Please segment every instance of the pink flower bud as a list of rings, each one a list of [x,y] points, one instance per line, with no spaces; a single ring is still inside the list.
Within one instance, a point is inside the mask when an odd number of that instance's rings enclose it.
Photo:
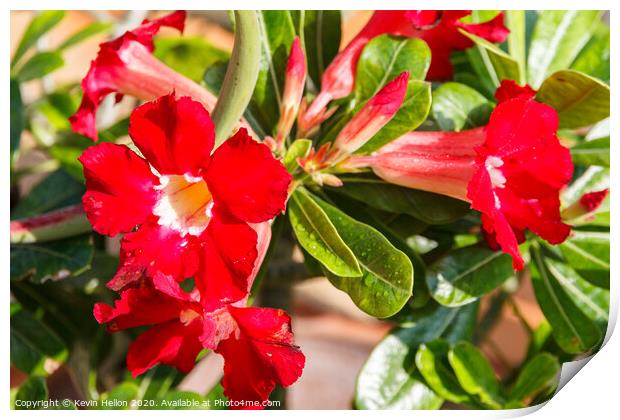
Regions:
[[[300,40],[296,37],[291,47],[285,74],[285,83],[283,97],[280,112],[281,113],[276,137],[276,142],[279,149],[281,149],[284,140],[289,134],[296,117],[301,101],[303,95],[306,76],[306,63],[304,53],[301,47]]]
[[[339,150],[344,153],[349,154],[353,153],[361,147],[368,141],[382,128],[388,123],[400,108],[404,100],[407,88],[409,76],[409,72],[403,72],[393,80],[385,85],[381,90],[366,103],[363,107],[347,124],[339,133],[334,143],[334,148]]]

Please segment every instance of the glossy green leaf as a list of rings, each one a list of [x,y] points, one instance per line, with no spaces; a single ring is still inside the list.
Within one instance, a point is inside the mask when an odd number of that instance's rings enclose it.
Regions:
[[[609,167],[610,163],[610,137],[606,137],[580,143],[570,149],[572,158],[574,164],[579,165],[588,166],[595,165]]]
[[[595,27],[594,23],[598,20],[601,12],[594,10],[545,10],[540,12],[533,32],[529,48],[528,63],[528,82],[533,88],[537,89],[548,75],[562,69],[569,68],[581,50],[590,38]]]
[[[480,402],[489,408],[496,409],[502,408],[504,401],[501,388],[494,371],[490,363],[482,353],[478,349],[468,342],[462,341],[454,346],[448,353],[448,359],[460,384],[465,391],[480,398]]]
[[[453,250],[435,262],[427,268],[426,282],[433,298],[444,306],[459,306],[469,303],[490,292],[513,276],[512,257],[500,251],[492,251],[484,243]]]
[[[424,80],[430,64],[430,49],[424,41],[414,38],[400,38],[387,35],[381,35],[371,40],[364,49],[359,59],[357,66],[355,84],[355,98],[358,105],[375,95],[386,83],[392,80],[404,71],[410,71],[410,80]]]
[[[10,251],[10,271],[12,280],[18,280],[29,278],[36,283],[40,283],[49,279],[56,280],[72,275],[77,275],[88,269],[94,252],[92,238],[89,234],[60,240],[42,243],[23,243],[11,244]]]
[[[443,398],[454,403],[460,404],[464,404],[471,407],[477,407],[478,403],[460,385],[448,361],[448,355],[450,348],[450,344],[443,340],[436,340],[420,345],[416,355],[416,365],[426,382],[434,392]]]
[[[102,409],[106,410],[129,409],[134,408],[130,406],[132,401],[138,398],[140,390],[138,384],[131,382],[123,382],[115,387],[108,393],[102,396],[98,405]]]
[[[225,62],[230,58],[228,53],[215,47],[202,38],[195,37],[163,38],[160,37],[155,39],[155,48],[154,52],[155,56],[176,71],[197,82],[202,81],[205,71],[217,62]]]
[[[362,277],[362,272],[355,256],[349,247],[345,244],[327,215],[305,190],[299,188],[291,196],[288,209],[290,221],[298,241],[303,248],[311,255],[318,260],[332,273],[344,277]]]
[[[369,206],[392,213],[409,215],[428,224],[446,224],[454,221],[461,217],[468,211],[469,205],[464,202],[444,196],[423,191],[411,189],[387,183],[373,175],[353,174],[340,176],[345,185],[333,190],[336,192],[358,200]]]
[[[586,352],[594,348],[600,341],[602,337],[598,328],[578,307],[564,290],[552,271],[550,271],[538,245],[533,245],[530,249],[533,262],[530,266],[532,273],[532,282],[537,300],[543,313],[552,327],[555,340],[564,351],[571,354],[578,354]]]
[[[45,376],[48,374],[45,364],[48,359],[60,363],[66,360],[68,353],[66,346],[57,334],[30,313],[22,309],[17,305],[12,305],[10,321],[10,346],[11,364],[23,372],[29,375],[38,375]]]
[[[560,128],[577,128],[591,125],[610,116],[610,91],[609,86],[600,81],[585,74],[572,70],[561,70],[551,75],[544,81],[537,94],[536,99],[553,107],[557,110],[560,121]]]
[[[473,41],[479,53],[486,72],[493,82],[495,86],[499,86],[499,83],[503,80],[521,80],[521,75],[519,69],[519,63],[508,54],[492,43],[482,38],[462,30],[461,33]]]
[[[297,162],[297,159],[306,157],[310,151],[312,147],[312,141],[308,139],[296,139],[287,150],[282,162],[289,172],[291,173],[300,166]]]
[[[384,145],[406,133],[414,130],[420,126],[426,119],[430,110],[431,104],[431,89],[430,84],[422,81],[414,80],[410,80],[408,86],[405,98],[401,107],[389,122],[362,147],[355,153],[362,154],[369,153],[378,149]]]
[[[609,290],[595,286],[581,278],[574,269],[565,264],[550,259],[546,261],[550,272],[557,280],[575,303],[589,318],[597,323],[600,327],[602,335],[606,332],[609,316],[610,298],[610,294]]]
[[[40,78],[56,70],[64,65],[64,60],[60,54],[55,52],[40,52],[31,57],[20,69],[15,75],[20,82],[24,82],[39,78]]]
[[[292,17],[289,11],[281,10],[267,10],[258,12],[260,32],[261,55],[260,68],[258,78],[252,99],[252,111],[259,123],[266,133],[272,134],[279,118],[279,112],[284,83],[284,74],[290,48],[296,34]]]
[[[111,31],[113,25],[107,22],[95,22],[77,31],[64,41],[58,48],[58,50],[65,50],[78,44],[93,36]]]
[[[563,256],[570,266],[578,272],[583,278],[600,287],[609,288],[610,280],[610,236],[609,232],[574,230],[569,238],[561,244],[559,246]]]
[[[20,404],[16,404],[15,409],[32,409],[23,404],[29,401],[32,405],[38,402],[44,403],[48,398],[48,391],[45,378],[38,376],[30,376],[20,387],[14,399],[20,401]],[[46,409],[45,405],[41,404],[41,406],[37,405],[35,409]]]
[[[20,202],[11,212],[11,219],[17,219],[34,216],[67,206],[79,203],[85,190],[84,185],[74,179],[63,170],[58,170],[53,172],[36,185]]]
[[[427,313],[418,313],[415,321],[406,327],[395,329],[375,347],[367,361],[360,372],[356,386],[355,405],[357,409],[435,409],[441,406],[443,399],[433,392],[423,381],[415,365],[415,355],[420,344],[440,337],[454,319],[458,313],[460,309],[442,307],[437,305]]]
[[[521,84],[525,83],[526,71],[526,12],[522,10],[505,10],[505,23],[510,32],[507,39],[507,45],[510,56],[517,62],[520,76],[516,81]]]
[[[509,395],[510,401],[520,403],[524,405],[527,398],[532,397],[550,386],[554,386],[559,378],[561,367],[556,357],[548,353],[543,352],[538,354],[530,360],[527,363],[521,370],[513,387]]]
[[[321,83],[321,77],[324,71],[338,53],[341,35],[341,14],[340,10],[293,10],[290,12],[293,19],[297,34],[299,35],[306,54],[306,58],[308,74],[314,85],[319,90]]]
[[[479,93],[473,89],[463,84],[452,82],[448,82],[443,84],[433,92],[433,98],[431,110],[434,119],[443,131],[460,131],[464,129],[478,127],[486,124],[493,109],[492,103]]]
[[[356,305],[365,312],[372,316],[380,318],[391,316],[400,310],[411,296],[413,284],[413,268],[408,256],[393,246],[380,232],[368,225],[357,221],[336,208],[313,196],[315,201],[323,210],[335,227],[339,235],[354,254],[362,271],[362,277],[344,277],[336,276],[326,271],[327,276],[334,286],[348,294]]]
[[[21,96],[20,86],[18,81],[12,78],[11,77],[10,84],[10,145],[11,165],[19,149],[21,136],[24,126],[24,107]]]
[[[28,50],[30,48],[36,43],[38,39],[59,23],[63,19],[65,12],[49,10],[50,11],[44,11],[36,15],[31,21],[26,29],[14,54],[11,63],[11,67],[12,69],[15,65]]]
[[[594,35],[582,50],[572,65],[572,69],[582,72],[605,81],[609,81],[610,77],[610,29],[606,24],[600,23]]]

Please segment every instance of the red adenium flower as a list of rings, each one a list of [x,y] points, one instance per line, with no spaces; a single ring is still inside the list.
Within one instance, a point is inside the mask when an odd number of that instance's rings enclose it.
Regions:
[[[260,223],[271,219],[284,210],[290,176],[282,164],[274,158],[266,146],[255,141],[242,128],[211,155],[215,134],[213,124],[208,113],[201,104],[186,97],[178,99],[171,94],[140,106],[131,114],[129,133],[144,159],[125,145],[105,143],[88,148],[79,159],[84,166],[86,186],[83,204],[93,228],[99,233],[110,236],[125,233],[121,243],[121,265],[110,286],[118,290],[135,281],[145,273],[152,275],[158,271],[180,280],[194,276],[205,306],[209,308],[244,298],[248,290],[248,279],[254,268],[257,257],[257,230],[264,231]]]
[[[474,46],[473,42],[459,31],[461,29],[481,37],[491,42],[503,42],[510,31],[503,24],[504,15],[500,13],[490,21],[478,24],[468,24],[461,22],[461,19],[471,14],[471,10],[421,10],[399,11],[379,10],[374,13],[366,25],[334,59],[322,75],[320,93],[308,109],[303,111],[298,123],[303,131],[308,131],[329,117],[326,106],[333,100],[346,97],[353,91],[357,64],[363,49],[370,40],[382,34],[421,38],[429,45],[432,53],[431,65],[427,75],[427,80],[442,80],[452,78],[452,66],[450,62],[450,52],[457,50],[462,50]]]
[[[127,356],[127,366],[135,378],[159,363],[173,366],[183,372],[189,372],[194,366],[197,355],[204,347],[213,350],[224,357],[224,376],[222,381],[225,395],[233,401],[255,402],[248,408],[262,408],[276,385],[289,386],[300,377],[305,363],[305,356],[294,344],[289,317],[283,310],[226,305],[208,312],[201,303],[197,288],[189,293],[185,292],[173,278],[157,273],[152,279],[145,277],[122,292],[114,307],[100,303],[95,306],[94,314],[98,322],[107,324],[108,331],[112,332],[142,326],[151,326],[130,345]]]
[[[471,203],[472,208],[481,212],[484,231],[494,236],[501,249],[512,256],[515,269],[522,269],[523,261],[518,248],[518,240],[525,229],[529,229],[552,244],[563,242],[570,233],[570,227],[561,220],[559,192],[571,179],[573,167],[569,151],[559,143],[557,136],[558,118],[556,111],[548,106],[520,96],[500,103],[493,112],[487,126],[459,132],[411,132],[387,145],[371,156],[352,157],[347,164],[351,166],[370,166],[377,175],[392,183],[451,196]]]
[[[207,109],[212,110],[216,102],[216,97],[196,83],[173,70],[157,59],[152,54],[154,48],[153,39],[161,27],[167,26],[183,31],[186,12],[179,11],[152,21],[146,20],[137,28],[127,32],[117,39],[102,43],[97,56],[92,62],[89,70],[82,82],[83,97],[79,109],[70,119],[73,130],[92,139],[97,141],[96,116],[97,108],[106,96],[114,92],[118,101],[125,95],[129,95],[142,100],[151,100],[174,91],[181,96],[189,96],[201,102]]]
[[[521,86],[513,80],[502,80],[499,87],[496,91],[494,96],[498,103],[500,103],[512,99],[517,98],[526,99],[532,99],[537,95],[537,91],[532,88],[527,84]]]

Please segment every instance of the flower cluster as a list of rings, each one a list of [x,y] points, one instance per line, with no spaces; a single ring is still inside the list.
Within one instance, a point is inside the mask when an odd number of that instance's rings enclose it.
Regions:
[[[533,99],[536,92],[528,86],[522,87],[511,81],[504,81],[496,93],[499,103],[492,113],[487,126],[458,132],[411,132],[388,144],[372,155],[352,157],[347,164],[353,167],[370,166],[377,175],[391,183],[442,194],[470,202],[472,208],[482,213],[482,224],[490,243],[498,246],[512,256],[515,269],[522,269],[524,263],[517,245],[524,240],[524,230],[529,229],[552,244],[562,243],[570,234],[570,227],[561,220],[559,191],[571,180],[573,167],[569,150],[560,144],[557,136],[558,116],[554,109]]]
[[[203,105],[187,97],[178,98],[172,93],[137,108],[131,115],[129,133],[141,156],[125,145],[105,143],[90,147],[80,157],[84,169],[87,190],[82,201],[88,217],[97,232],[110,236],[122,233],[120,267],[108,287],[121,293],[113,308],[103,303],[95,306],[95,316],[100,323],[107,323],[109,332],[150,324],[152,326],[131,345],[126,362],[135,377],[158,363],[169,364],[186,373],[193,367],[198,352],[205,347],[223,355],[226,362],[223,382],[226,395],[233,400],[265,401],[275,385],[289,386],[300,376],[305,357],[293,344],[289,318],[283,311],[245,307],[249,290],[268,246],[270,229],[268,221],[284,210],[291,176],[267,147],[253,140],[243,128],[212,153],[215,135],[213,123]],[[183,292],[179,282],[193,278],[195,286],[190,293]]]

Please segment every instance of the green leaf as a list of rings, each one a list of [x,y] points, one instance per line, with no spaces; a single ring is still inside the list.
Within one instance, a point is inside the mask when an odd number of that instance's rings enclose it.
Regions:
[[[23,35],[12,59],[11,64],[12,69],[27,51],[31,47],[36,43],[38,39],[60,22],[63,18],[65,13],[64,11],[51,11],[44,11],[38,14],[32,19]]]
[[[258,11],[260,33],[261,55],[260,68],[258,78],[252,99],[252,112],[256,117],[260,125],[266,133],[273,134],[279,117],[280,106],[284,83],[284,74],[290,48],[296,34],[292,17],[289,11],[282,10]]]
[[[296,11],[292,10],[291,13],[296,31],[300,38],[306,54],[306,59],[309,76],[317,90],[321,87],[321,76],[326,68],[337,54],[339,49],[341,34],[341,12],[338,10],[302,10]]]
[[[412,295],[413,279],[413,267],[407,255],[397,249],[379,232],[370,226],[355,220],[339,210],[316,197],[312,197],[316,203],[320,206],[333,224],[341,237],[354,254],[362,270],[362,277],[346,277],[336,276],[326,271],[327,276],[334,286],[348,294],[356,305],[365,312],[374,317],[383,318],[393,315],[401,309]]]
[[[532,273],[532,282],[537,300],[543,313],[552,326],[554,339],[565,352],[572,354],[578,354],[586,352],[597,346],[601,339],[601,334],[596,326],[579,308],[566,293],[553,273],[549,269],[542,255],[539,245],[533,245],[530,249],[533,262],[530,266]]]
[[[312,146],[312,141],[308,139],[296,139],[287,150],[282,162],[289,172],[290,174],[299,167],[297,160],[299,158],[305,158],[311,150]]]
[[[473,41],[479,53],[486,72],[490,77],[494,85],[498,87],[502,80],[521,80],[519,68],[519,63],[512,57],[495,45],[484,39],[468,32],[464,30],[460,30],[461,33]]]
[[[21,386],[17,392],[14,400],[19,400],[22,402],[30,402],[34,403],[39,401],[44,403],[48,398],[48,391],[45,378],[38,376],[32,376],[25,382]],[[32,409],[21,405],[16,405],[15,409]],[[45,409],[43,403],[41,406],[38,406],[34,409]]]
[[[202,81],[205,71],[218,62],[225,62],[230,58],[228,53],[215,47],[202,38],[194,37],[182,37],[178,38],[155,38],[155,46],[154,55],[166,64],[178,72],[197,82]]]
[[[99,402],[98,407],[105,410],[130,409],[131,400],[132,401],[138,398],[139,392],[139,388],[137,384],[132,382],[123,382],[115,387],[108,393],[102,396]]]
[[[16,74],[17,79],[21,82],[24,82],[40,78],[56,70],[64,65],[64,60],[60,54],[56,52],[40,52],[31,57],[20,69]]]
[[[12,165],[20,146],[20,141],[25,122],[24,119],[24,106],[22,100],[19,82],[15,79],[11,78],[10,83],[10,147],[11,165]]]
[[[610,136],[580,143],[570,149],[573,162],[575,165],[590,166],[595,165],[609,167],[610,165]]]
[[[74,33],[61,44],[58,48],[59,52],[65,50],[78,44],[95,35],[103,33],[108,32],[112,29],[112,24],[105,22],[95,22],[79,30]]]
[[[509,401],[525,404],[525,400],[529,397],[533,397],[550,386],[555,386],[560,373],[561,367],[556,357],[548,353],[543,352],[538,354],[534,357],[522,368],[512,389],[509,395]]]
[[[356,175],[344,175],[340,177],[345,184],[333,191],[358,200],[369,206],[392,213],[409,215],[428,224],[445,224],[455,221],[467,213],[469,207],[467,203],[441,195],[407,188],[387,183],[373,175],[354,174]]]
[[[544,81],[537,94],[536,99],[553,107],[557,110],[560,121],[560,128],[577,128],[591,125],[610,116],[610,89],[606,84],[585,74],[572,70],[561,70],[551,75]]]
[[[431,110],[434,119],[443,131],[460,131],[464,129],[478,127],[486,124],[493,109],[492,103],[479,93],[473,89],[463,84],[452,82],[448,82],[443,84],[433,92],[433,97]]]
[[[303,248],[311,255],[318,260],[330,271],[338,276],[349,277],[362,277],[362,272],[355,256],[339,235],[336,229],[328,217],[318,204],[314,201],[304,189],[298,188],[291,196],[289,203],[289,218],[298,241]]]
[[[444,400],[436,394],[423,382],[422,378],[415,365],[415,356],[419,345],[437,338],[447,329],[460,310],[436,305],[428,312],[416,314],[416,321],[406,327],[395,329],[377,345],[360,371],[356,387],[355,406],[359,409],[438,409]]]
[[[409,80],[407,90],[403,103],[400,108],[390,121],[361,148],[355,153],[360,154],[369,153],[378,149],[384,145],[406,133],[414,130],[420,126],[427,118],[431,105],[431,89],[430,84],[422,81],[414,80]]]
[[[590,283],[584,280],[569,266],[550,259],[546,261],[549,270],[562,286],[566,292],[580,309],[592,320],[596,322],[599,326],[602,334],[606,332],[609,316],[610,295],[609,290],[594,286]]]
[[[90,268],[90,264],[94,251],[91,235],[83,235],[60,240],[42,243],[25,243],[11,244],[10,253],[10,271],[12,280],[19,280],[29,277],[36,283],[41,283],[49,279],[56,280],[72,275],[77,275]]]
[[[366,45],[359,59],[357,66],[355,84],[355,100],[358,105],[371,98],[388,82],[392,80],[404,71],[410,71],[410,80],[424,80],[430,64],[430,49],[424,41],[416,38],[400,38],[387,35],[381,35],[374,38]]]
[[[508,52],[513,59],[517,62],[519,71],[519,79],[515,80],[520,84],[524,84],[526,75],[526,12],[522,10],[505,10],[505,23],[510,32],[507,39]]]
[[[610,77],[610,29],[606,24],[600,23],[592,38],[581,51],[579,55],[572,65],[572,69],[582,72],[605,81],[609,81]]]
[[[431,388],[436,393],[443,398],[454,403],[467,405],[471,407],[477,407],[480,405],[460,385],[448,361],[448,355],[450,348],[450,344],[443,340],[435,340],[421,345],[418,350],[416,356],[416,365],[426,382]]]
[[[63,170],[61,169],[53,172],[36,185],[27,196],[22,199],[17,207],[11,211],[11,220],[34,216],[67,206],[79,203],[85,190],[84,185],[73,178]]]
[[[448,353],[448,359],[460,384],[466,392],[479,397],[482,404],[493,409],[498,409],[502,408],[504,401],[501,388],[494,371],[491,365],[484,355],[475,347],[471,344],[462,340],[454,346]]]
[[[11,364],[18,369],[29,375],[34,375],[47,376],[45,363],[48,359],[60,363],[64,362],[68,356],[68,351],[62,340],[49,328],[30,313],[25,311],[18,305],[11,305],[10,330],[10,344]]]
[[[483,244],[475,245],[453,250],[435,262],[427,268],[426,282],[433,298],[444,306],[459,306],[469,303],[490,292],[513,276],[512,257],[500,251],[493,251]]]
[[[609,232],[588,231],[574,230],[569,238],[558,246],[564,258],[571,267],[585,279],[595,285],[609,289],[610,279],[610,236]]]
[[[599,19],[601,11],[592,10],[546,10],[540,12],[533,31],[529,48],[528,65],[528,82],[533,88],[537,89],[548,75],[562,69],[568,68],[591,37],[595,22]]]

